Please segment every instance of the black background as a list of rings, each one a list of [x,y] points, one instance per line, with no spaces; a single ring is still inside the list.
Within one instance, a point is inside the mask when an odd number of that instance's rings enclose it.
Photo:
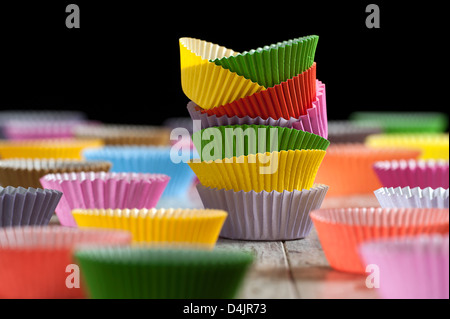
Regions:
[[[320,35],[316,53],[317,77],[326,84],[328,115],[330,119],[344,119],[355,110],[445,111],[446,71],[444,67],[447,59],[446,10],[436,1],[294,1],[209,1],[74,1],[20,1],[0,4],[0,79],[0,109],[59,109],[82,110],[92,119],[113,123],[158,124],[168,117],[188,116],[186,105],[188,101],[181,88],[178,39],[183,36],[194,37],[216,43],[241,52],[284,40],[311,34]],[[66,7],[71,2],[80,6],[80,29],[69,29],[65,27]],[[380,8],[380,29],[368,29],[365,24],[366,6],[375,2]]]

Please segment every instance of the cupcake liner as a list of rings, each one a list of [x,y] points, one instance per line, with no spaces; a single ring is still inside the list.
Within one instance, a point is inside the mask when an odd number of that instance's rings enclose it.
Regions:
[[[429,187],[422,189],[418,187],[412,188],[408,187],[403,188],[399,187],[395,188],[381,188],[373,192],[374,193],[381,207],[386,208],[445,208],[449,209],[449,189],[445,189],[441,188],[433,189]]]
[[[184,243],[199,244],[205,245],[205,247],[214,247],[227,214],[226,212],[221,210],[195,209],[170,209],[115,209],[98,209],[86,210],[74,209],[72,213],[79,227],[111,228],[124,230],[132,232],[134,242]]]
[[[120,248],[115,248],[103,249],[84,249],[76,252],[75,257],[79,263],[90,293],[90,297],[94,299],[231,299],[236,297],[244,278],[254,259],[253,255],[245,252],[235,251],[209,251],[189,249],[182,249]]]
[[[46,159],[44,158],[74,159],[78,160],[82,159],[82,150],[86,148],[92,148],[101,147],[103,144],[101,140],[93,139],[83,140],[85,139],[40,139],[36,140],[17,140],[19,141],[0,140],[0,158],[4,159],[15,158],[33,158]]]
[[[425,188],[427,187],[436,188],[440,187],[445,188],[449,188],[449,162],[442,160],[395,160],[391,161],[379,161],[374,164],[373,168],[383,187],[407,187],[405,186]]]
[[[101,139],[105,145],[170,145],[170,131],[166,128],[157,126],[139,125],[107,124],[94,126],[90,125],[83,125],[76,127],[74,133],[77,138],[90,139]]]
[[[252,191],[248,192],[211,188],[198,184],[197,189],[205,208],[220,209],[227,211],[229,215],[224,224],[220,236],[222,237],[240,240],[292,240],[306,237],[311,230],[312,222],[309,216],[310,211],[320,207],[328,189],[327,185],[315,185],[309,190],[298,190],[278,192],[258,192]]]
[[[92,172],[83,172],[79,173],[74,173],[50,174],[43,176],[40,180],[42,185],[47,188],[57,189],[64,193],[60,203],[56,209],[56,213],[62,226],[67,226],[76,227],[77,225],[71,213],[72,210],[78,208],[84,209],[95,208],[151,208],[155,207],[169,180],[168,175],[158,174],[120,173]]]
[[[5,138],[4,129],[5,125],[12,121],[53,121],[51,122],[60,121],[82,121],[87,119],[86,114],[80,111],[58,110],[57,111],[53,110],[0,110],[0,138]]]
[[[331,143],[335,144],[350,143],[364,143],[367,137],[370,135],[382,133],[382,127],[378,125],[368,123],[366,124],[361,124],[357,123],[347,120],[334,120],[332,121],[328,121],[328,139]]]
[[[195,173],[201,184],[207,187],[238,191],[242,190],[246,192],[252,191],[259,192],[263,191],[270,192],[274,190],[278,192],[287,191],[309,189],[313,186],[314,180],[317,172],[326,152],[322,150],[290,150],[286,151],[254,154],[227,159],[212,161],[191,161],[187,163]]]
[[[312,108],[312,104],[316,99],[316,64],[314,63],[309,69],[281,83],[251,95],[224,105],[201,111],[209,115],[226,116],[230,117],[237,116],[241,118],[245,116],[250,116],[251,118],[260,117],[263,119],[272,118],[283,118],[289,120],[291,117],[298,118],[302,115],[307,115],[307,109]]]
[[[22,187],[17,188],[10,186],[4,188],[0,186],[0,227],[16,226],[39,225],[44,226],[48,224],[63,194],[60,191],[51,189],[30,188],[26,189]]]
[[[93,123],[80,120],[61,120],[57,121],[43,120],[13,120],[5,123],[3,127],[3,131],[6,138],[10,140],[46,139],[55,138],[74,138],[74,129],[79,125],[93,125]]]
[[[210,116],[205,113],[201,113],[201,108],[197,106],[193,101],[189,102],[187,106],[189,114],[193,120],[200,120],[201,126],[203,128],[231,125],[241,125],[245,124],[252,125],[267,125],[294,128],[300,130],[305,131],[327,138],[328,133],[327,124],[327,115],[325,89],[325,85],[321,81],[316,81],[316,99],[313,103],[312,108],[307,109],[307,114],[303,115],[296,119],[294,117],[287,120],[283,118],[274,119],[272,118],[263,119],[260,117],[252,118],[249,116],[245,116],[241,118],[237,116],[229,117],[225,115],[219,117],[215,115]]]
[[[83,154],[87,160],[106,160],[113,164],[110,172],[125,172],[148,173],[155,173],[168,175],[170,179],[162,196],[163,198],[172,197],[184,197],[186,196],[194,178],[194,174],[185,161],[177,162],[177,159],[172,160],[172,153],[177,153],[170,147],[156,147],[134,146],[109,146],[100,149],[92,150],[85,150]]]
[[[329,144],[329,141],[317,135],[311,133],[288,128],[260,125],[229,125],[204,129],[193,134],[192,139],[202,160],[212,160],[228,158],[245,155],[275,151],[302,149],[317,149],[326,150]],[[210,154],[213,149],[214,154]]]
[[[382,298],[387,299],[449,299],[449,235],[444,235],[435,234],[433,235],[425,235],[374,241],[362,244],[359,249],[360,255],[366,265],[373,264],[378,266],[379,272],[379,293]]]
[[[438,134],[408,134],[402,133],[404,134],[378,134],[369,136],[366,140],[366,145],[373,148],[385,148],[387,147],[409,149],[417,149],[421,151],[420,159],[440,159],[449,160],[449,137],[448,133]]]
[[[358,253],[358,248],[361,243],[382,238],[395,237],[401,237],[435,233],[445,234],[449,233],[449,209],[421,208],[384,208],[362,207],[360,208],[344,208],[322,209],[312,211],[310,216],[317,231],[320,242],[326,257],[331,267],[339,271],[365,274],[365,268]]]
[[[314,61],[315,53],[319,37],[315,35],[311,35],[273,44],[245,52],[217,58],[213,60],[214,63],[223,67],[265,87],[272,87],[293,77],[301,73],[310,68]]]
[[[359,111],[350,114],[350,119],[352,122],[364,124],[369,123],[378,125],[382,127],[385,133],[440,133],[445,132],[448,127],[448,117],[447,113],[433,112],[375,112]]]
[[[417,158],[421,152],[413,150],[395,149],[390,148],[386,149],[375,149],[369,148],[361,144],[332,144],[328,147],[326,155],[317,173],[316,182],[324,184],[330,187],[327,195],[332,196],[366,194],[373,194],[373,190],[382,186],[373,170],[374,163],[379,161],[386,160],[413,159]]]
[[[80,288],[69,288],[66,284],[66,280],[70,279],[70,275],[76,275],[73,270],[65,271],[70,264],[76,264],[76,260],[72,258],[74,249],[93,245],[97,246],[118,245],[129,245],[131,238],[129,233],[120,231],[92,230],[82,230],[71,228],[48,226],[46,227],[26,227],[0,228],[0,298],[23,299],[57,299],[86,298],[84,284],[80,277]]]
[[[237,54],[236,52],[206,41],[187,37],[179,39],[180,51],[181,81],[183,91],[186,96],[204,109],[207,109],[225,104],[246,96],[251,95],[264,89],[264,87],[209,61],[214,59]]]
[[[0,160],[0,185],[6,186],[7,185],[16,187],[20,186],[37,188],[41,187],[40,178],[51,173],[58,173],[75,172],[90,171],[99,172],[101,171],[108,172],[111,166],[111,163],[106,161],[88,161],[76,160],[54,159],[39,159],[15,158],[14,159]]]

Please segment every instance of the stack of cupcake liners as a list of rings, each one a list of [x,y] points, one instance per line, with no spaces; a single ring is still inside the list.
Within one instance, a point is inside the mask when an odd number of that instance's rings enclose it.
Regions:
[[[56,208],[59,203],[63,193],[57,190],[50,189],[14,187],[8,186],[4,188],[0,186],[0,227],[23,226],[33,225],[44,226],[49,224],[51,218],[54,213]]]
[[[0,160],[0,185],[7,185],[16,187],[20,186],[25,187],[32,187],[37,188],[41,187],[40,178],[47,174],[54,173],[78,172],[87,171],[98,172],[102,171],[106,172],[110,171],[111,163],[106,161],[96,161],[70,160],[54,158],[50,159],[24,158],[11,158],[13,159]]]
[[[97,149],[88,149],[83,152],[83,155],[86,160],[105,160],[112,163],[111,172],[124,172],[147,173],[164,174],[169,176],[170,180],[166,187],[162,197],[167,198],[179,197],[184,198],[186,197],[194,179],[194,174],[186,162],[189,159],[197,156],[195,150],[190,151],[189,154],[179,154],[170,147],[154,146],[107,146]],[[175,161],[171,158],[175,157]]]
[[[397,238],[370,241],[359,245],[359,253],[365,265],[375,265],[378,267],[379,279],[379,294],[381,298],[388,299],[449,299],[449,235],[432,234],[411,237]]]
[[[135,243],[151,243],[164,244],[168,245],[172,243],[190,245],[201,247],[208,249],[213,248],[216,242],[223,224],[227,217],[227,213],[221,210],[203,209],[152,209],[75,209],[71,211],[79,227],[108,228],[126,230],[131,232]]]
[[[236,298],[244,278],[254,259],[253,255],[245,252],[190,249],[154,249],[146,247],[112,247],[105,249],[95,249],[91,248],[79,249],[75,254],[87,285],[90,297],[94,299],[227,299]]]
[[[50,299],[87,298],[86,290],[77,270],[78,262],[72,257],[76,248],[99,247],[117,245],[129,245],[131,241],[131,236],[128,232],[104,230],[84,230],[73,228],[50,226],[42,227],[14,227],[0,228],[0,298],[25,299]]]
[[[449,233],[449,210],[433,208],[391,208],[369,207],[360,207],[356,208],[340,208],[320,209],[312,211],[310,215],[312,219],[325,255],[331,267],[339,271],[360,274],[366,274],[366,268],[358,252],[359,245],[369,241],[387,238],[394,238],[438,233],[444,235]]]
[[[326,109],[325,85],[316,79],[316,65],[314,59],[318,36],[312,35],[285,41],[240,53],[203,40],[191,38],[180,38],[180,58],[182,90],[189,99],[188,110],[192,119],[200,122],[194,126],[192,138],[200,158],[189,161],[189,165],[198,178],[197,190],[205,208],[222,209],[229,213],[221,232],[222,237],[250,240],[286,240],[306,237],[311,229],[310,211],[320,207],[328,189],[326,185],[314,184],[315,178],[329,145]]]
[[[368,147],[375,148],[384,148],[388,147],[398,149],[414,149],[422,151],[419,159],[429,160],[427,159],[444,160],[449,160],[449,133],[399,133],[395,134],[391,134],[376,134],[368,136],[365,143]]]
[[[151,208],[155,207],[170,179],[167,175],[161,174],[125,173],[95,172],[83,172],[79,173],[64,173],[50,174],[43,176],[40,180],[42,185],[47,188],[59,190],[64,194],[56,210],[59,221],[63,226],[69,226],[76,227],[77,225],[71,213],[73,209],[80,208],[84,209],[93,208],[110,208],[114,209],[129,208]]]
[[[405,208],[449,208],[449,189],[438,188],[434,189],[429,187],[423,189],[419,187],[411,188],[408,186],[403,188],[399,187],[395,188],[392,187],[388,188],[386,187],[373,191],[381,207],[386,208],[394,207]]]
[[[375,163],[373,169],[377,176],[383,187],[417,187],[424,188],[428,187],[435,188],[449,188],[449,160],[409,160],[403,160],[381,161]]]

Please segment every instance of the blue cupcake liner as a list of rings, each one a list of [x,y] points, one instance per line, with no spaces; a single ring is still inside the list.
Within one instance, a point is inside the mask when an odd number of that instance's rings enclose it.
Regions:
[[[111,172],[159,173],[170,176],[170,180],[161,198],[187,196],[190,188],[194,180],[195,174],[184,160],[176,164],[171,160],[171,156],[170,152],[173,147],[136,146],[106,146],[102,148],[92,149],[85,149],[83,153],[84,158],[88,160],[106,160],[112,163]],[[196,157],[195,151],[193,156]],[[193,157],[190,155],[188,159]]]

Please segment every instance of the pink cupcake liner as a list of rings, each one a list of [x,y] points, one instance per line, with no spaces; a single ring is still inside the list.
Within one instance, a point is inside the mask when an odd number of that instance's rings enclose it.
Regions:
[[[375,241],[363,243],[359,248],[359,252],[365,265],[376,265],[378,268],[379,280],[379,293],[382,298],[389,299],[449,299],[449,235],[444,235],[435,234]]]
[[[96,121],[73,120],[59,120],[55,121],[47,120],[13,120],[6,123],[3,128],[5,137],[11,140],[43,139],[54,138],[73,138],[76,127],[80,125],[85,125],[92,126],[98,124]]]
[[[309,190],[300,190],[278,192],[274,191],[270,192],[263,191],[259,192],[252,191],[248,192],[211,188],[198,184],[197,189],[205,208],[226,210],[228,214],[219,236],[227,238],[242,240],[292,240],[306,237],[310,232],[312,224],[309,214],[312,210],[320,208],[328,189],[327,185],[315,185]]]
[[[82,172],[80,173],[69,173],[47,174],[40,179],[41,183],[44,187],[60,190],[64,194],[61,199],[60,203],[56,209],[56,213],[61,225],[76,227],[77,225],[71,213],[72,210],[77,208],[84,209],[96,208],[101,209],[150,208],[154,208],[157,204],[170,179],[168,175],[160,174],[128,173],[88,172]]]
[[[419,187],[411,188],[408,186],[403,188],[399,187],[395,188],[381,188],[373,192],[382,208],[438,208],[449,209],[449,189],[439,188],[435,189],[428,187],[423,189]]]
[[[27,227],[16,227],[0,228],[0,298],[27,299],[51,299],[87,298],[81,272],[80,274],[79,287],[68,287],[66,281],[71,274],[76,274],[71,267],[67,273],[67,266],[76,264],[72,254],[77,249],[91,247],[99,247],[123,245],[131,245],[131,233],[117,230],[86,230],[64,227],[49,226],[43,227]],[[75,283],[71,279],[69,282]]]
[[[237,116],[229,117],[225,115],[219,117],[216,115],[209,115],[206,113],[202,113],[198,106],[192,101],[189,102],[187,108],[192,120],[201,120],[201,129],[218,126],[251,124],[256,125],[265,125],[287,127],[309,132],[327,138],[328,134],[325,86],[322,82],[317,81],[317,86],[316,101],[313,102],[312,108],[307,109],[308,114],[301,116],[297,119],[291,118],[288,120],[283,118],[275,119],[269,117],[268,119],[262,119],[261,117],[251,118],[249,115],[241,118]]]
[[[428,187],[435,188],[441,187],[445,189],[449,188],[449,161],[439,160],[396,160],[392,161],[384,161],[376,162],[373,167],[374,170],[383,187],[404,187],[408,186],[412,188],[417,187],[424,188]]]

